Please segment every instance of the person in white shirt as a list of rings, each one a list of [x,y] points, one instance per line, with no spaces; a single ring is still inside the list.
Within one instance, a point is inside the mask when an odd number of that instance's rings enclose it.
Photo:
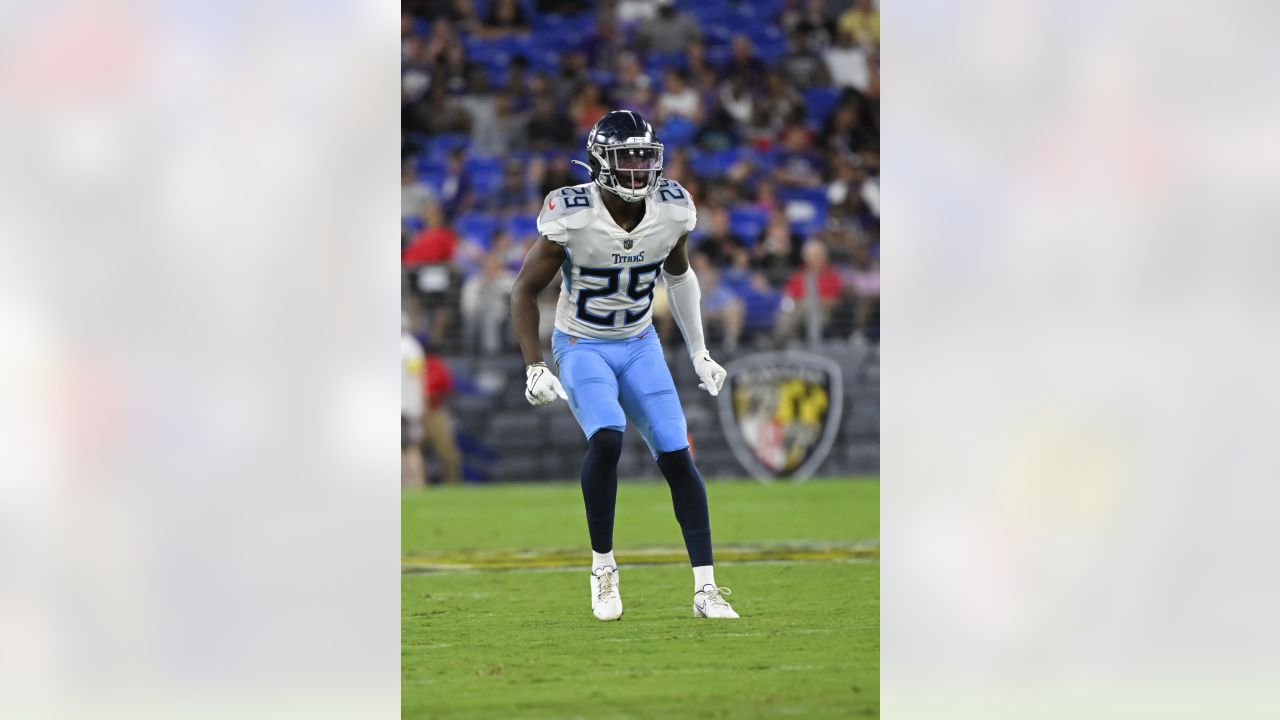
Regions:
[[[421,446],[423,437],[422,420],[425,399],[423,378],[425,358],[423,348],[409,331],[410,325],[408,315],[402,312],[401,350],[402,368],[402,487],[421,488],[425,483],[425,474]]]

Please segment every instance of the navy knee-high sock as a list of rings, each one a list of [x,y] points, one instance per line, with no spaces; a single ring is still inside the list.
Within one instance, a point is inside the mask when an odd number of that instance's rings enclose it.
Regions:
[[[692,566],[697,567],[713,564],[711,537],[707,497],[703,481],[694,464],[688,448],[658,456],[657,462],[669,485],[676,517],[680,525]]]
[[[595,432],[588,442],[588,449],[582,466],[581,483],[592,550],[601,554],[612,550],[617,486],[617,468],[622,446],[622,432],[610,429],[602,429]]]

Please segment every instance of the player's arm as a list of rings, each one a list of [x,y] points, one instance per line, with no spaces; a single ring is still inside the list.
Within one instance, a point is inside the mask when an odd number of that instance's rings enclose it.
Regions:
[[[515,280],[511,295],[512,326],[526,365],[526,398],[535,406],[553,402],[556,397],[564,398],[565,394],[558,381],[550,372],[544,363],[538,335],[539,319],[537,296],[552,280],[565,260],[565,250],[559,245],[541,236],[532,246]]]
[[[687,253],[687,234],[679,239],[663,264],[663,276],[666,284],[672,315],[683,336],[696,372],[702,382],[698,385],[714,396],[718,394],[726,376],[726,371],[711,358],[705,344],[700,308],[700,288],[695,274],[689,265]]]

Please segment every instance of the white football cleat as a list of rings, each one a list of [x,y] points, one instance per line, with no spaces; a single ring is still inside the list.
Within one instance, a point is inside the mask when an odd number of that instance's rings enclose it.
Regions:
[[[703,589],[695,593],[693,605],[694,616],[700,618],[716,618],[739,619],[738,615],[722,596],[732,594],[730,589],[716,586],[712,584],[703,585]]]
[[[590,581],[592,600],[592,611],[596,618],[602,621],[611,621],[619,619],[623,613],[623,608],[619,590],[619,573],[615,567],[606,566],[592,571]]]

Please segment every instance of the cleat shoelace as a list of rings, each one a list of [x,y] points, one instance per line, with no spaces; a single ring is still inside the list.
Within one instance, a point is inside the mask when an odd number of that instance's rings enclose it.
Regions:
[[[726,587],[718,587],[712,586],[712,590],[709,591],[705,590],[701,591],[706,596],[708,607],[713,605],[719,608],[730,609],[730,605],[722,596],[732,595],[732,590]]]
[[[613,589],[613,572],[601,574],[597,576],[599,583],[599,588],[597,596],[597,600],[602,601],[608,599]]]

